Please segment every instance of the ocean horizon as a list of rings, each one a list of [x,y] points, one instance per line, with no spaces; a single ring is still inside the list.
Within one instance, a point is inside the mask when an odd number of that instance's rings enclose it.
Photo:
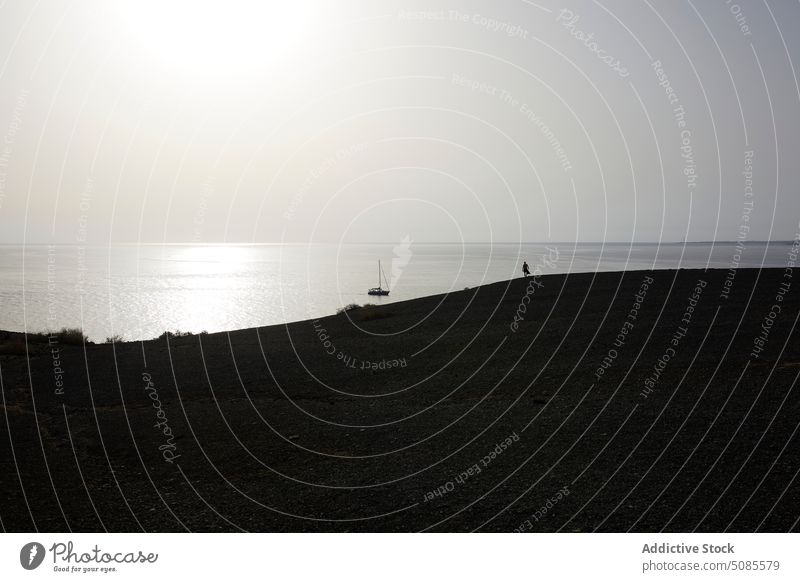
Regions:
[[[124,243],[105,246],[48,245],[0,245],[0,297],[5,308],[0,316],[1,330],[37,332],[79,326],[90,340],[98,342],[113,336],[130,341],[152,339],[165,331],[214,332],[285,323],[329,315],[347,304],[382,304],[451,292],[521,276],[521,264],[527,260],[532,270],[544,274],[600,272],[656,269],[763,268],[785,266],[788,241],[756,242],[624,243],[417,243],[407,240],[396,243],[324,243],[204,244],[182,243]],[[366,290],[377,285],[380,259],[390,296],[369,296]]]

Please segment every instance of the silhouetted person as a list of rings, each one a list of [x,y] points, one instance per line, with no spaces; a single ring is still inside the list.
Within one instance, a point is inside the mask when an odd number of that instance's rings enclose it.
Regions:
[[[524,261],[523,264],[522,268],[524,276],[527,277],[530,275],[529,267],[526,261]]]

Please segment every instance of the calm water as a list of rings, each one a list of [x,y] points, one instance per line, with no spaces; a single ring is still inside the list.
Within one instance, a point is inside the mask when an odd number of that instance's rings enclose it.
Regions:
[[[384,303],[446,292],[519,276],[523,258],[544,273],[608,271],[657,268],[727,268],[735,252],[734,244],[646,245],[551,244],[558,252],[557,261],[542,262],[556,254],[540,244],[505,244],[441,245],[404,243],[396,245],[131,245],[96,248],[65,246],[0,246],[0,329],[38,331],[78,325],[96,342],[116,333],[128,340],[158,337],[164,330],[217,331],[294,321],[334,313],[338,307],[350,303]],[[748,243],[740,263],[742,267],[785,266],[788,245],[781,243]],[[377,284],[377,259],[381,259],[392,290],[390,297],[369,297],[365,291]]]

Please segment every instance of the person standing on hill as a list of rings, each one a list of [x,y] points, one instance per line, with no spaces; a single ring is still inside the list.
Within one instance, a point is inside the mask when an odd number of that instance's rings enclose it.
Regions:
[[[525,278],[526,277],[527,278],[530,274],[529,267],[526,261],[523,261],[522,270]]]

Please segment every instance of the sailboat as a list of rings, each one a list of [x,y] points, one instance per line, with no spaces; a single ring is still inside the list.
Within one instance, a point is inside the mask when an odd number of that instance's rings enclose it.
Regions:
[[[384,296],[388,296],[390,292],[388,288],[389,286],[387,281],[385,275],[382,270],[380,260],[378,262],[378,286],[374,288],[370,288],[368,291],[368,295]],[[382,280],[387,283],[387,288],[383,289],[381,285]]]

